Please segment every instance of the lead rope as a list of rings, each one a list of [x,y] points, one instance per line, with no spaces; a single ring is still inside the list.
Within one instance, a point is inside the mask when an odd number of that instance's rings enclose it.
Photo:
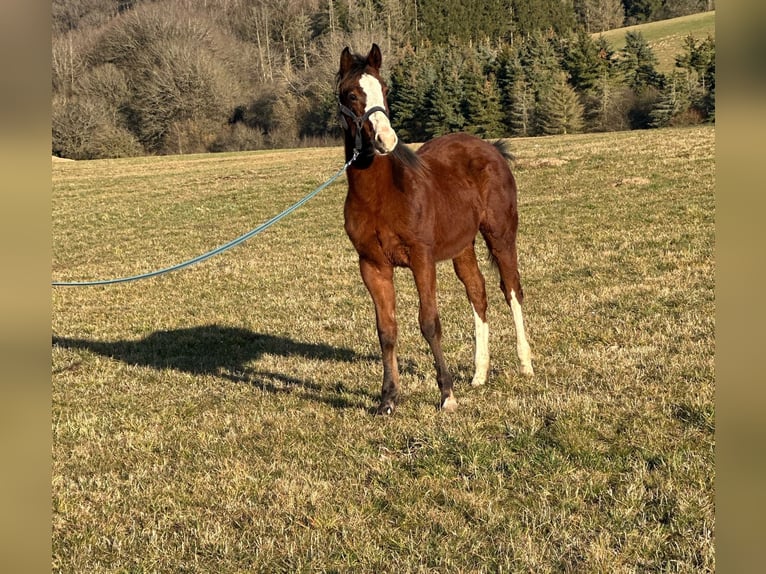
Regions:
[[[103,280],[72,282],[52,282],[52,286],[85,286],[108,285],[131,282],[149,278],[180,270],[222,253],[240,244],[267,229],[306,203],[332,183],[345,172],[351,163],[356,160],[359,152],[355,149],[353,155],[338,172],[325,182],[297,202],[259,226],[235,239],[210,251],[186,261],[169,267],[146,273],[127,277]]]

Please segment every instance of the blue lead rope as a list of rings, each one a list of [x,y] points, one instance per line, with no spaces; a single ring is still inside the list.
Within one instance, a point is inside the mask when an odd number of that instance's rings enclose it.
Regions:
[[[165,268],[147,273],[127,277],[104,280],[76,282],[52,282],[52,286],[85,286],[108,285],[136,281],[162,275],[188,267],[224,252],[234,247],[267,229],[303,205],[332,183],[345,172],[349,165],[356,159],[358,152],[355,151],[353,155],[340,170],[324,183],[297,202],[280,213],[254,229],[235,239],[208,252],[187,261]]]

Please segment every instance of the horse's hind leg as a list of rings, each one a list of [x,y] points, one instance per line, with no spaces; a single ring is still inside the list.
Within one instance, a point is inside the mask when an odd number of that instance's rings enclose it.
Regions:
[[[498,267],[501,278],[500,286],[505,298],[511,309],[515,327],[517,340],[517,353],[520,363],[520,373],[530,376],[534,374],[531,359],[531,349],[526,337],[521,304],[523,300],[523,295],[518,268],[515,240],[515,233],[508,233],[510,239],[503,240],[489,232],[482,231],[483,235],[488,245],[491,254]]]
[[[486,316],[487,306],[487,299],[484,278],[478,266],[473,242],[452,261],[456,274],[465,287],[467,295],[473,309],[475,328],[475,373],[472,381],[472,385],[482,385],[486,382],[489,369],[489,330]]]

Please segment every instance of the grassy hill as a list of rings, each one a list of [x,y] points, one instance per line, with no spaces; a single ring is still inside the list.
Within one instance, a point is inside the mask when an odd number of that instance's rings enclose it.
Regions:
[[[375,417],[382,373],[372,305],[359,275],[357,257],[343,230],[344,177],[276,226],[242,246],[187,270],[139,283],[93,288],[54,288],[52,300],[52,536],[53,572],[714,572],[715,127],[703,127],[511,139],[520,203],[519,253],[527,327],[535,362],[535,378],[519,376],[512,319],[482,241],[476,242],[489,300],[491,371],[487,385],[472,388],[474,327],[470,305],[449,261],[437,267],[444,351],[455,376],[458,412],[440,413],[432,358],[417,325],[418,302],[410,273],[398,270],[399,359],[405,400],[392,418]],[[195,256],[257,226],[316,187],[342,166],[342,149],[328,148],[52,163],[53,274],[57,281],[117,277],[162,267]]]
[[[715,37],[715,11],[709,11],[667,20],[619,28],[605,32],[591,35],[595,38],[602,34],[616,51],[625,46],[625,34],[630,31],[639,31],[647,41],[659,60],[658,70],[662,72],[669,72],[674,68],[676,55],[682,51],[683,39],[690,34],[698,39],[703,39],[709,35]]]

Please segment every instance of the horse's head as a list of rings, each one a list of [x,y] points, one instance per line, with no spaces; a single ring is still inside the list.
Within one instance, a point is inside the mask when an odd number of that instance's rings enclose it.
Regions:
[[[342,51],[338,76],[338,94],[340,118],[348,142],[353,142],[354,147],[358,152],[369,151],[383,155],[391,152],[397,147],[398,137],[391,126],[388,115],[389,110],[386,98],[387,87],[380,75],[382,59],[380,48],[374,43],[367,56],[353,55],[347,47]]]

